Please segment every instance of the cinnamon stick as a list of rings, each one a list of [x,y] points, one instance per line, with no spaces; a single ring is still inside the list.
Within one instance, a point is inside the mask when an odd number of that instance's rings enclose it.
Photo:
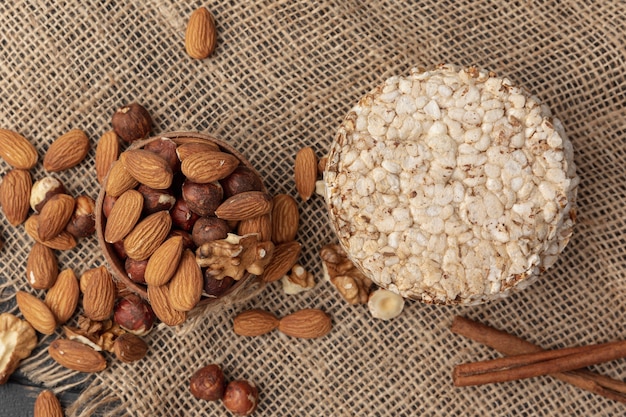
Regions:
[[[542,351],[543,349],[525,340],[483,324],[462,317],[456,316],[450,328],[452,332],[484,344],[506,355],[512,355]],[[615,401],[626,404],[626,383],[587,370],[579,369],[573,371],[554,373],[551,376],[577,387]]]

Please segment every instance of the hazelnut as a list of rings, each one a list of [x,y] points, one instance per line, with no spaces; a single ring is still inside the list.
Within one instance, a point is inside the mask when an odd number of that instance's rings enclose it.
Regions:
[[[230,228],[226,221],[223,220],[216,217],[200,217],[194,224],[191,236],[195,245],[199,247],[203,245],[204,243],[216,240],[225,239],[230,231]]]
[[[58,179],[51,177],[44,177],[33,184],[31,189],[30,200],[30,206],[35,212],[39,212],[51,197],[57,194],[65,194],[66,190],[63,184]]]
[[[219,182],[213,182],[202,184],[189,181],[185,181],[182,186],[182,197],[186,202],[190,210],[201,216],[213,216],[218,206],[222,203],[223,191]]]
[[[145,270],[147,265],[148,259],[142,260],[136,260],[131,258],[127,258],[125,262],[125,269],[128,276],[132,281],[137,283],[144,284],[146,283],[144,276],[145,274]]]
[[[258,390],[254,384],[254,383],[244,380],[239,380],[235,381],[231,381],[226,387],[223,398],[223,405],[230,411],[238,415],[251,415],[255,410],[258,403]]]
[[[143,211],[146,216],[163,210],[171,210],[176,202],[176,198],[170,190],[157,190],[142,184],[136,189],[142,194],[144,198]]]
[[[148,143],[144,146],[144,149],[155,153],[163,158],[167,162],[173,173],[177,173],[180,169],[180,161],[178,158],[176,150],[177,146],[175,142],[168,138],[162,138],[155,140]]]
[[[117,109],[113,116],[111,121],[113,129],[118,136],[127,143],[131,143],[137,140],[147,137],[150,132],[152,125],[152,121],[150,115],[146,109],[137,103],[133,103]]]
[[[149,304],[136,294],[129,294],[124,297],[119,299],[116,303],[114,310],[114,322],[128,332],[141,336],[148,334],[151,330],[155,321],[155,316],[152,309]]]
[[[188,249],[194,251],[195,251],[196,248],[194,242],[193,242],[191,234],[186,231],[178,229],[173,229],[168,236],[168,240],[170,237],[177,236],[182,236],[183,240],[183,250]]]
[[[235,281],[232,277],[227,276],[220,280],[213,277],[207,269],[204,274],[204,286],[203,288],[205,296],[217,298],[224,294],[227,290],[231,288]]]
[[[236,194],[248,191],[261,191],[263,187],[262,181],[258,174],[249,168],[244,166],[238,166],[230,175],[219,181],[223,188],[224,198],[226,199]]]
[[[185,231],[190,231],[195,223],[199,217],[199,215],[190,210],[186,202],[183,198],[179,198],[174,205],[170,213],[172,219],[173,225]]]
[[[74,212],[66,228],[66,230],[76,238],[83,238],[92,235],[95,231],[95,201],[90,197],[86,195],[80,195],[75,200],[75,207]]]
[[[133,362],[144,358],[148,350],[148,346],[145,341],[135,334],[129,333],[125,333],[116,338],[113,345],[113,351],[117,359],[127,363]]]
[[[102,208],[104,216],[108,218],[109,215],[116,201],[119,197],[115,197],[107,194],[104,198]]]
[[[216,364],[210,364],[200,369],[194,373],[190,380],[190,390],[193,396],[200,400],[215,401],[221,399],[223,396],[225,387],[224,376],[221,367]]]

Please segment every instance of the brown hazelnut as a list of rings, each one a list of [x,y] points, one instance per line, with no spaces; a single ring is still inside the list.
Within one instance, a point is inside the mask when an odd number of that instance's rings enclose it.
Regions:
[[[179,172],[180,168],[180,161],[178,158],[176,150],[177,146],[175,142],[168,138],[159,138],[161,139],[154,140],[144,145],[144,149],[152,152],[162,157],[168,164],[173,173]]]
[[[33,184],[31,189],[30,200],[30,206],[35,212],[39,212],[51,197],[57,194],[66,194],[66,189],[63,184],[57,179],[53,177],[44,177]]]
[[[235,281],[232,277],[227,276],[220,280],[216,279],[207,271],[205,271],[204,278],[204,287],[203,285],[204,295],[209,297],[213,297],[217,298],[224,294],[227,290],[231,288]]]
[[[239,380],[235,381],[231,381],[226,387],[223,398],[223,405],[230,411],[238,415],[251,415],[255,410],[258,403],[258,390],[255,385],[251,382],[243,380]]]
[[[248,191],[262,191],[263,185],[261,179],[257,173],[245,166],[238,166],[230,175],[219,181],[223,188],[224,200],[236,194]]]
[[[150,305],[136,294],[129,294],[124,297],[117,300],[114,310],[114,322],[118,324],[123,329],[131,333],[141,336],[148,334],[151,330],[155,321],[155,315]]]
[[[116,338],[113,345],[113,351],[117,359],[123,362],[130,363],[144,358],[148,350],[148,346],[145,341],[135,334],[129,333],[125,333]]]
[[[171,210],[176,202],[176,198],[170,190],[160,190],[154,189],[142,184],[136,189],[142,194],[144,198],[143,211],[146,216],[163,210]]]
[[[131,258],[127,258],[125,262],[125,269],[128,276],[132,281],[137,283],[144,284],[146,283],[144,276],[148,260],[136,260]]]
[[[177,236],[181,236],[183,239],[183,250],[188,249],[194,251],[195,251],[196,247],[193,241],[191,234],[186,231],[178,229],[172,229],[169,235],[168,236],[168,240],[170,237]]]
[[[230,227],[228,226],[227,222],[216,217],[200,217],[194,224],[191,235],[194,243],[198,248],[207,242],[216,240],[225,239],[230,231]]]
[[[184,181],[182,188],[182,196],[191,210],[201,216],[213,216],[218,206],[222,203],[223,191],[221,185],[217,182],[213,182],[202,184],[189,181]]]
[[[193,374],[190,380],[190,390],[192,395],[198,399],[209,401],[217,401],[223,397],[225,387],[224,376],[221,367],[216,364],[210,364],[200,369]]]
[[[116,134],[123,140],[128,143],[147,137],[150,132],[152,125],[152,121],[150,115],[146,109],[137,103],[133,103],[117,109],[112,118],[112,127]]]
[[[182,230],[186,231],[190,231],[197,220],[200,216],[189,209],[189,207],[186,202],[183,198],[179,198],[174,205],[170,212],[173,224],[175,226]]]
[[[109,215],[116,201],[119,197],[114,197],[110,195],[107,194],[103,199],[102,209],[103,211],[104,216],[108,218]]]
[[[86,195],[80,195],[75,200],[75,207],[74,212],[66,228],[66,230],[76,238],[83,238],[92,235],[95,231],[95,201],[90,197]]]

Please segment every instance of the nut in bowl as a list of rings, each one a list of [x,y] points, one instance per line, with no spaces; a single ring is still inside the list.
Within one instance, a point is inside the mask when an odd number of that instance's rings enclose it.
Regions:
[[[237,234],[240,221],[266,215],[271,210],[270,199],[259,175],[246,158],[229,145],[209,135],[189,132],[173,132],[132,143],[119,157],[111,167],[104,181],[96,203],[96,230],[99,243],[115,279],[152,304],[156,314],[163,322],[178,323],[185,320],[172,320],[173,316],[184,318],[187,312],[194,308],[234,297],[263,270],[273,254],[273,242],[260,240],[261,232],[252,230],[242,237]],[[150,300],[150,292],[164,296]],[[238,216],[228,216],[235,211]],[[163,312],[165,320],[158,315]]]

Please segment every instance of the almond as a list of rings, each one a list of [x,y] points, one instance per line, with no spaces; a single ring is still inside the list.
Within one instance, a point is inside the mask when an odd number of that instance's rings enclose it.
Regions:
[[[139,220],[143,209],[144,199],[143,195],[139,191],[133,190],[127,190],[116,200],[107,219],[104,234],[105,241],[109,243],[115,243],[125,238],[133,229]]]
[[[4,177],[0,186],[0,203],[7,219],[11,225],[16,226],[24,222],[27,218],[30,206],[30,197],[32,185],[32,178],[28,171],[21,169],[11,169]]]
[[[94,272],[86,283],[83,298],[83,302],[84,314],[90,319],[96,321],[102,321],[108,319],[113,312],[116,294],[116,287],[109,271],[103,266],[99,266]]]
[[[72,216],[75,204],[75,199],[67,194],[57,194],[48,200],[41,210],[39,216],[38,236],[41,241],[46,241],[51,239],[58,235],[64,230]]]
[[[272,211],[271,213],[272,221],[272,241],[276,244],[278,244],[295,240],[299,224],[299,214],[297,202],[294,198],[286,194],[279,194],[273,197]]]
[[[54,315],[45,303],[33,295],[23,291],[18,291],[15,295],[18,307],[27,322],[29,322],[33,328],[43,334],[50,335],[54,333],[56,328],[56,321]]]
[[[65,170],[74,167],[84,160],[89,150],[89,140],[84,131],[77,129],[73,129],[61,136],[52,143],[48,149],[44,157],[43,162],[44,169],[50,172],[56,172]]]
[[[63,231],[59,234],[51,239],[44,241],[40,240],[38,231],[39,227],[39,215],[31,215],[24,224],[26,233],[33,239],[38,242],[39,242],[52,249],[65,250],[73,249],[76,245],[76,240],[73,235],[66,231]]]
[[[74,313],[77,307],[80,293],[78,280],[74,272],[70,269],[65,269],[59,273],[55,283],[47,292],[45,298],[45,302],[54,315],[58,324],[62,324],[68,321]]]
[[[111,167],[105,181],[106,181],[105,190],[106,194],[114,197],[118,197],[123,193],[128,190],[135,188],[139,183],[126,169],[123,163],[118,160]]]
[[[173,174],[171,169],[167,161],[156,153],[143,149],[134,149],[123,152],[120,156],[120,159],[129,174],[133,177],[140,183],[154,189],[166,189],[172,184]]]
[[[269,213],[272,208],[272,201],[268,194],[260,191],[247,191],[232,196],[219,205],[214,214],[219,218],[229,221],[238,221],[256,217]]]
[[[189,311],[195,307],[200,300],[203,288],[203,274],[196,261],[195,255],[191,250],[187,249],[183,253],[176,271],[168,284],[169,288],[169,296],[170,304],[175,310],[182,311]]]
[[[176,153],[179,160],[182,161],[189,156],[197,153],[206,152],[220,152],[219,146],[212,142],[206,141],[201,142],[194,142],[184,143],[176,147]]]
[[[196,9],[191,15],[187,27],[185,35],[185,48],[190,57],[197,59],[205,59],[213,52],[216,47],[217,41],[217,33],[214,19],[211,13],[204,7]]]
[[[169,326],[175,326],[184,323],[187,317],[187,313],[182,311],[175,310],[172,306],[170,300],[168,285],[158,286],[154,286],[148,285],[147,292],[149,301],[155,315],[164,323]]]
[[[181,163],[181,171],[190,181],[198,183],[207,183],[223,179],[233,172],[240,162],[235,156],[224,152],[212,152],[206,151],[193,154],[186,157]]]
[[[97,181],[103,186],[105,177],[107,176],[112,165],[119,158],[120,147],[119,140],[115,132],[112,130],[102,135],[97,144],[95,156],[95,167],[97,175]]]
[[[296,189],[301,198],[306,201],[311,197],[315,190],[315,183],[317,179],[318,161],[313,149],[310,146],[299,150],[296,154],[294,172]]]
[[[275,246],[272,258],[266,267],[261,278],[265,283],[273,282],[283,277],[296,263],[301,250],[301,244],[295,241],[287,242]]]
[[[33,144],[28,141],[25,137],[15,132],[5,129],[0,129],[0,156],[9,164],[15,168],[28,170],[32,168],[36,165],[38,158],[37,151]]]
[[[49,289],[55,284],[58,274],[58,263],[53,250],[39,242],[35,242],[29,254],[26,267],[27,282],[35,289]]]
[[[267,241],[271,240],[272,236],[272,223],[271,218],[269,214],[264,215],[255,217],[247,219],[240,221],[238,225],[238,229],[237,233],[241,236],[254,233],[258,234],[258,241]]]
[[[129,333],[125,333],[116,338],[113,345],[113,351],[117,359],[127,363],[133,362],[144,358],[148,350],[148,346],[145,341],[135,334]]]
[[[295,312],[282,318],[279,323],[278,330],[289,336],[300,338],[316,338],[321,337],[329,333],[332,327],[331,318],[324,312],[318,309],[304,309]]]
[[[60,403],[58,399],[51,390],[43,390],[38,396],[35,402],[33,416],[36,417],[64,417],[63,411]]]
[[[254,309],[240,313],[235,318],[233,322],[233,329],[235,333],[241,336],[259,336],[270,332],[278,327],[279,321],[275,315],[266,311],[258,309]]]
[[[137,224],[124,240],[124,249],[128,257],[137,260],[143,260],[149,258],[164,241],[169,233],[172,223],[171,217],[168,212],[164,210],[150,215]]]
[[[87,345],[80,342],[64,339],[59,339],[50,343],[48,350],[49,355],[58,363],[66,368],[81,372],[91,373],[95,372],[99,372],[105,369],[107,365],[104,356]]]
[[[182,236],[174,236],[165,241],[152,255],[149,259],[145,269],[144,278],[146,283],[150,285],[158,286],[166,284],[175,273],[177,269],[183,253],[183,240]]]

